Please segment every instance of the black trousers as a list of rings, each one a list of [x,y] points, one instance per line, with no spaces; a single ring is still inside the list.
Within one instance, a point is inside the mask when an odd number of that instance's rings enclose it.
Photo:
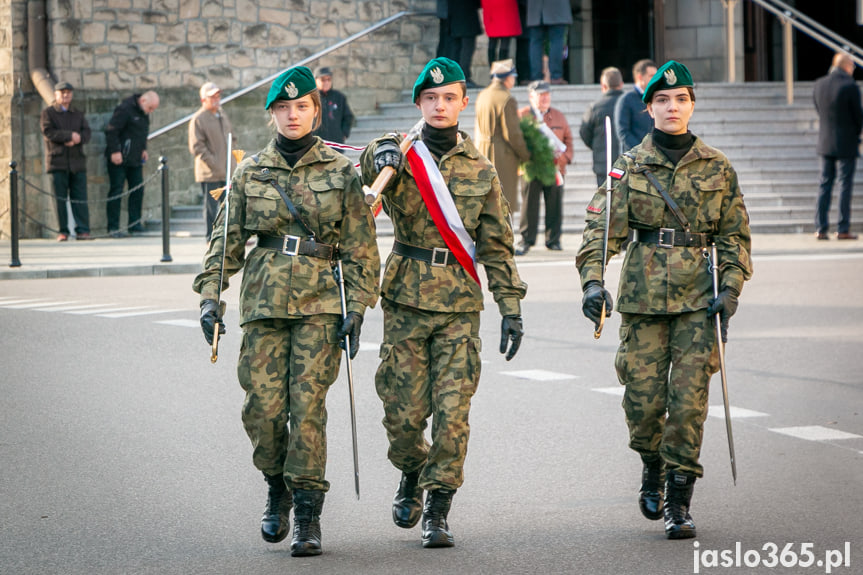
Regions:
[[[466,82],[471,82],[471,64],[475,50],[476,44],[476,36],[471,36],[459,37],[451,36],[451,27],[449,19],[440,19],[439,40],[436,56],[449,58],[457,62],[464,72]]]
[[[89,214],[87,200],[87,175],[84,171],[75,173],[68,171],[52,171],[53,184],[58,216],[59,232],[66,235],[70,234],[69,227],[66,200],[71,200],[72,212],[75,224],[75,234],[89,233]]]
[[[522,207],[519,230],[524,245],[533,246],[536,241],[539,215],[540,197],[544,197],[545,207],[545,246],[549,246],[560,243],[561,235],[563,187],[558,185],[544,186],[539,180],[533,180],[523,185],[522,194]]]
[[[221,201],[224,197],[224,191],[219,201],[215,200],[209,192],[214,189],[225,186],[224,182],[201,182],[201,184],[204,200],[204,212],[206,239],[208,243],[211,240],[213,224],[216,218]]]
[[[109,178],[109,187],[107,207],[107,226],[108,232],[119,231],[120,227],[119,222],[124,184],[128,183],[129,190],[134,190],[129,194],[128,203],[128,228],[133,231],[143,230],[143,224],[141,220],[141,215],[144,189],[139,185],[143,182],[143,173],[142,166],[136,166],[132,167],[114,164],[108,159],[107,169]]]

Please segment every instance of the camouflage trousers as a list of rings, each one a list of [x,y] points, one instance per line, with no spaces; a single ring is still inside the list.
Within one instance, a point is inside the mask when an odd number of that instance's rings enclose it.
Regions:
[[[383,423],[389,440],[388,458],[396,468],[406,472],[421,470],[419,484],[425,490],[456,489],[463,484],[463,469],[470,429],[468,422],[471,399],[477,388],[480,372],[479,312],[457,313],[430,312],[402,305],[383,299],[384,323],[384,338],[380,352],[381,361],[375,377],[376,390],[383,403],[384,415]],[[432,416],[431,445],[427,440],[424,433],[429,416]]]
[[[239,382],[246,395],[242,411],[242,421],[253,446],[253,464],[267,475],[284,474],[287,485],[293,489],[329,490],[329,483],[324,479],[327,455],[326,427],[327,413],[325,402],[328,389],[338,376],[341,355],[337,335],[339,317],[332,313],[293,319],[265,319],[249,322],[243,326],[243,338],[237,370]]]
[[[703,436],[703,425],[707,415],[710,377],[719,370],[718,351],[713,323],[704,310],[694,312],[671,315],[651,315],[621,314],[620,345],[615,358],[615,366],[620,383],[626,386],[622,405],[625,412],[630,438],[629,446],[646,460],[661,456],[668,470],[679,471],[701,477],[704,472],[699,460]]]

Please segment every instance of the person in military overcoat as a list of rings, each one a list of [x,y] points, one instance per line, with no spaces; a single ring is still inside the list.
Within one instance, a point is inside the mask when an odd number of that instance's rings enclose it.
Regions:
[[[616,160],[611,176],[619,182],[613,189],[610,206],[606,206],[606,189],[602,185],[588,206],[583,242],[575,260],[582,280],[584,314],[598,326],[604,302],[611,313],[613,299],[601,283],[606,209],[610,209],[608,255],[618,254],[632,229],[635,241],[626,249],[616,305],[621,315],[620,344],[614,361],[618,379],[625,387],[623,405],[630,436],[629,446],[641,456],[643,467],[639,507],[648,519],[665,519],[665,532],[669,539],[695,538],[696,530],[689,511],[694,482],[704,474],[699,462],[711,375],[720,369],[714,314],[719,313],[725,342],[729,319],[737,309],[739,293],[753,272],[750,257],[751,240],[748,216],[734,169],[722,152],[709,146],[687,129],[696,102],[691,75],[684,65],[670,60],[658,70],[645,88],[644,101],[656,127],[640,144]],[[712,277],[706,256],[714,241],[718,252],[719,295],[714,299]],[[662,196],[662,187],[676,208]]]
[[[374,385],[385,409],[383,422],[389,441],[388,458],[402,474],[392,507],[393,519],[398,527],[413,528],[422,516],[422,542],[424,547],[450,547],[455,543],[447,521],[453,495],[464,482],[463,470],[469,434],[468,419],[471,399],[477,388],[481,368],[479,326],[484,301],[476,264],[484,264],[489,288],[502,315],[500,351],[510,361],[517,351],[523,334],[520,302],[528,288],[519,276],[514,262],[513,237],[508,210],[494,166],[482,156],[464,131],[459,131],[458,117],[468,104],[464,75],[458,63],[446,58],[435,58],[428,63],[413,86],[413,98],[425,121],[421,135],[405,157],[400,148],[402,136],[388,135],[372,141],[360,157],[364,182],[371,183],[385,166],[398,170],[382,193],[383,206],[393,223],[395,239],[383,276],[381,292],[385,331]],[[432,417],[431,444],[423,437],[428,417]],[[422,490],[428,491],[423,507]]]
[[[321,554],[320,514],[329,484],[326,480],[326,394],[338,375],[341,353],[339,343],[349,334],[351,358],[357,353],[364,310],[376,303],[380,268],[374,221],[362,193],[358,175],[348,158],[332,150],[311,133],[320,121],[320,100],[311,71],[302,65],[288,70],[273,81],[265,104],[278,134],[262,151],[243,160],[233,175],[227,213],[222,202],[202,271],[195,279],[193,289],[201,295],[201,325],[208,343],[212,343],[216,323],[221,321],[217,296],[223,250],[225,279],[243,269],[239,315],[243,334],[237,373],[246,396],[242,412],[243,424],[254,448],[253,463],[263,474],[270,488],[261,528],[264,540],[277,543],[287,537],[292,504],[295,522],[290,553],[296,557]],[[346,295],[347,318],[342,320],[339,289],[331,270],[335,259],[342,260]],[[246,242],[255,235],[258,244],[246,255]]]

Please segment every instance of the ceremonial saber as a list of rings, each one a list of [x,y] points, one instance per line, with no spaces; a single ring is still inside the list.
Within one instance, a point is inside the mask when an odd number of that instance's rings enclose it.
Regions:
[[[715,324],[720,366],[720,370],[722,391],[731,467],[734,485],[736,486],[736,479],[737,475],[735,457],[727,384],[725,356],[725,345],[722,339],[721,320],[720,313],[715,313]],[[715,242],[711,246],[711,254],[708,263],[712,274],[713,292],[714,299],[719,296],[719,281],[717,259],[717,248]]]
[[[363,190],[365,194],[365,200],[366,204],[375,208],[380,201],[380,194],[387,185],[392,177],[395,173],[395,169],[390,166],[385,166],[379,173],[371,186],[364,185]],[[420,133],[425,122],[422,118],[411,128],[402,141],[399,146],[402,154],[406,154],[413,144],[415,139]]]
[[[355,490],[358,501],[360,498],[360,489],[359,474],[357,433],[353,378],[352,365],[352,361],[350,355],[350,337],[347,333],[344,338],[345,350],[345,355],[347,367],[348,384],[352,432],[353,452],[353,459],[355,479]],[[342,263],[339,259],[334,269],[334,272],[339,287],[341,306],[341,315],[344,320],[347,316],[346,299]]]
[[[612,165],[612,144],[611,121],[610,116],[605,116],[606,152],[606,198],[605,213],[606,219],[603,240],[603,252],[601,274],[601,284],[604,289],[605,285],[605,270],[607,261],[609,229],[610,225],[610,216],[612,185],[611,171]],[[606,303],[604,294],[600,320],[597,328],[594,333],[594,339],[600,339],[606,316]]]
[[[219,314],[214,325],[214,331],[211,358],[211,363],[216,363],[218,358],[219,333],[226,307],[225,303],[221,301],[221,294],[224,276],[229,215],[229,203],[231,183],[232,137],[232,133],[229,132],[227,138],[226,181],[225,190],[224,213],[223,247],[222,252],[217,298],[219,305]]]

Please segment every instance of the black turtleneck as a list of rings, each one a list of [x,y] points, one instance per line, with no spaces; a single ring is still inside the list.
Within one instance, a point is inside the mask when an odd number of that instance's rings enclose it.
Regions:
[[[440,129],[432,127],[424,123],[422,130],[422,140],[426,145],[430,152],[439,160],[445,154],[457,145],[458,130],[458,124],[451,127]]]
[[[664,132],[658,129],[654,128],[652,134],[654,145],[664,153],[671,161],[675,166],[691,148],[695,140],[695,136],[688,130],[685,134],[673,135]]]
[[[313,146],[315,137],[311,132],[296,140],[292,140],[287,138],[280,133],[277,134],[276,143],[276,148],[291,168],[297,163],[297,161]]]

